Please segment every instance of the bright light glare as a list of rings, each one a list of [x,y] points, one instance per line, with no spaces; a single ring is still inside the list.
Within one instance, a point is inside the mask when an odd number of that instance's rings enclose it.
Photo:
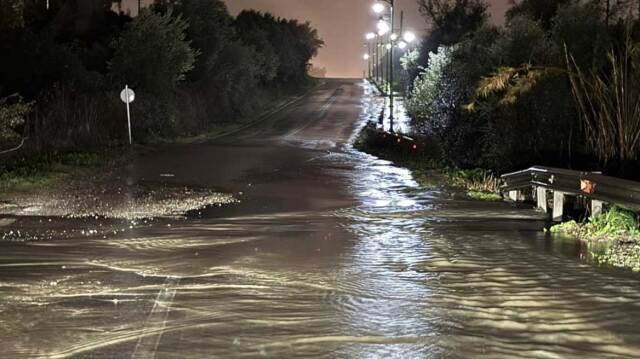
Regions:
[[[385,6],[381,3],[377,2],[372,7],[373,11],[378,14],[383,12],[385,10]]]
[[[412,31],[408,31],[404,33],[403,37],[405,42],[410,43],[411,43],[416,40],[416,36],[415,33],[411,32]]]
[[[369,60],[370,56],[369,54],[365,54],[364,53],[363,58],[365,61],[368,60]]]
[[[390,36],[390,38],[392,41],[396,41],[398,39],[398,35],[394,33],[393,32]]]
[[[386,49],[391,49],[392,47],[392,46],[390,43],[385,45]]]
[[[376,35],[374,33],[370,32],[371,33],[367,33],[365,36],[367,40],[371,40],[375,38]]]
[[[377,25],[378,33],[381,37],[390,31],[390,27],[388,23],[383,20],[380,20]]]
[[[405,49],[407,47],[407,43],[403,41],[401,41],[398,43],[398,47],[401,49]]]

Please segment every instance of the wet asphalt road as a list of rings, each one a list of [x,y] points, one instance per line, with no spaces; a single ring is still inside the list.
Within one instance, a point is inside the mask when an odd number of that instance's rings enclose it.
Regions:
[[[187,219],[167,218],[135,222],[101,218],[12,217],[2,219],[0,230],[47,228],[46,240],[0,241],[0,358],[143,358],[324,357],[328,358],[587,357],[637,357],[640,350],[640,287],[637,274],[581,264],[575,257],[573,245],[550,241],[541,231],[543,224],[533,211],[499,203],[472,202],[460,199],[443,189],[421,190],[406,170],[358,152],[349,145],[351,137],[364,120],[376,118],[381,102],[364,83],[332,80],[286,110],[257,125],[207,144],[178,147],[132,162],[126,169],[126,182],[132,185],[151,181],[170,188],[204,188],[233,195],[240,202],[190,212]]]

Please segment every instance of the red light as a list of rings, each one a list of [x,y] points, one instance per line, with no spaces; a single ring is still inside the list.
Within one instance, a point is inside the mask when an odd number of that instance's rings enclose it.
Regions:
[[[401,143],[401,139],[399,137],[397,140],[397,143]]]
[[[412,147],[412,149],[416,150],[418,146],[415,144],[413,144]]]

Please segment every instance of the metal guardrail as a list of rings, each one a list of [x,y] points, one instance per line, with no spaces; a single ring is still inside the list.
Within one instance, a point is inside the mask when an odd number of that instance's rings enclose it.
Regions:
[[[640,183],[632,181],[607,176],[592,172],[584,172],[548,167],[537,166],[524,170],[507,174],[501,176],[505,183],[503,191],[515,191],[530,187],[542,188],[570,195],[583,196],[595,200],[618,205],[632,209],[640,209]]]

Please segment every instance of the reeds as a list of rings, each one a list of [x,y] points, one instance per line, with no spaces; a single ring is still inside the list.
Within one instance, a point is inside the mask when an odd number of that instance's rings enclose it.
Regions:
[[[628,36],[621,50],[617,51],[611,50],[608,55],[608,69],[604,71],[593,70],[588,72],[583,71],[577,64],[573,56],[566,52],[568,71],[572,89],[582,121],[588,141],[595,151],[599,158],[606,162],[613,160],[624,162],[637,159],[638,152],[640,148],[640,71],[639,44],[634,44]]]

